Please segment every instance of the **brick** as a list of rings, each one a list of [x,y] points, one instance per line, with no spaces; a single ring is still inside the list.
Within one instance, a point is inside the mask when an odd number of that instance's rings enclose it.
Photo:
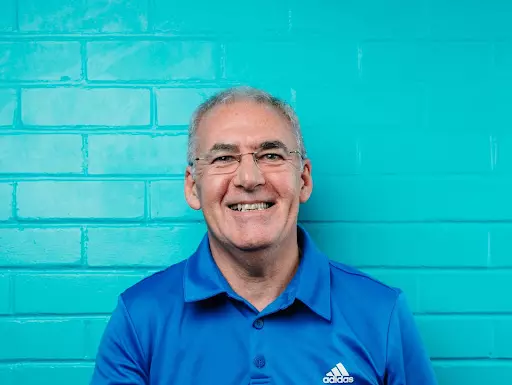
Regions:
[[[10,284],[10,276],[6,274],[0,274],[0,315],[5,314],[9,314],[10,312],[11,297]],[[0,254],[0,262],[4,259],[4,255]]]
[[[510,81],[512,78],[512,43],[494,43],[494,66],[493,70],[495,75],[498,80],[502,79],[506,79]]]
[[[14,123],[14,117],[16,109],[16,94],[15,90],[7,89],[0,89],[0,126],[12,126]]]
[[[92,32],[103,33],[126,32],[143,32],[147,30],[147,24],[148,0],[85,0],[78,3],[73,0],[54,0],[42,3],[38,0],[19,0],[19,23],[21,31],[48,32]]]
[[[498,40],[511,37],[510,21],[512,17],[512,8],[509,3],[501,0],[493,0],[489,1],[484,4],[478,0],[471,0],[467,1],[457,0],[453,0],[448,2],[441,0],[433,0],[428,2],[430,3],[430,36],[435,39],[439,38],[448,40],[453,39],[476,40]]]
[[[0,359],[7,360],[50,359],[80,359],[84,358],[85,348],[85,341],[84,322],[80,319],[52,319],[54,320],[43,319],[22,320],[16,319],[0,319],[0,335],[4,336],[8,340],[0,346]]]
[[[86,319],[84,320],[85,326],[85,347],[86,345],[85,354],[85,359],[95,359],[101,339],[108,322],[109,317],[104,317],[106,318]]]
[[[114,88],[106,89],[57,88],[50,89],[28,89],[22,90],[22,120],[25,125],[48,126],[113,126],[148,125],[150,121],[150,95],[149,90],[143,89]]]
[[[14,277],[14,289],[16,294],[15,298],[14,309],[17,314],[43,314],[110,313],[115,307],[120,293],[146,276],[142,273],[130,273],[113,272],[109,273],[37,274],[19,274]]]
[[[487,267],[488,261],[488,227],[483,225],[463,224],[382,224],[306,223],[304,225],[320,248],[332,259],[358,267]]]
[[[117,80],[134,81],[155,80],[159,81],[180,80],[211,80],[215,78],[219,60],[218,48],[214,43],[189,41],[145,41],[127,42],[107,41],[105,42],[95,42],[87,44],[88,64],[88,79],[93,80]]]
[[[509,111],[510,107],[508,101],[512,96],[511,83],[506,81],[494,82],[477,82],[458,84],[430,84],[426,92],[426,100],[428,115],[428,131],[441,133],[459,131],[468,132],[489,133],[493,130],[509,127],[512,123],[512,116]]]
[[[437,379],[440,385],[460,384],[469,385],[482,385],[482,378],[489,384],[504,384],[503,380],[512,378],[512,365],[508,362],[484,361],[477,361],[470,360],[463,362],[452,362],[446,361],[433,363]]]
[[[80,44],[77,42],[6,42],[0,44],[0,80],[5,81],[67,81],[80,79],[81,73],[81,61]]]
[[[16,26],[16,4],[15,0],[3,0],[2,5],[2,11],[0,14],[0,31],[5,32],[10,32],[14,30]]]
[[[172,180],[170,181],[159,181],[151,182],[150,192],[151,190],[151,217],[155,219],[171,219],[169,218],[184,220],[202,220],[203,216],[201,211],[197,211],[190,208],[187,203],[184,194],[184,184],[183,180]],[[173,197],[172,201],[169,197]]]
[[[184,2],[160,0],[153,0],[152,13],[156,32],[167,32],[187,34],[223,34],[228,33],[239,35],[255,34],[259,35],[271,32],[286,32],[288,28],[288,8],[286,3],[264,0],[257,3],[241,3],[234,0],[230,0],[216,3],[206,2],[200,4],[198,12],[198,4]]]
[[[144,214],[144,184],[140,182],[110,181],[82,181],[78,182],[54,181],[40,181],[36,182],[19,182],[17,196],[18,204],[18,217],[23,218],[113,218],[127,219],[142,218]]]
[[[339,41],[311,42],[307,40],[294,43],[284,42],[256,42],[250,41],[227,43],[225,56],[226,78],[230,80],[241,81],[249,84],[262,78],[270,82],[281,82],[285,80],[291,83],[301,78],[301,83],[308,82],[314,83],[326,78],[334,78],[352,81],[358,79],[357,55],[357,43]]]
[[[301,128],[308,158],[311,160],[313,168],[313,174],[315,178],[320,175],[354,175],[360,172],[359,140],[356,133],[349,132],[340,132],[339,127],[332,125],[312,125],[310,126],[302,126]],[[336,137],[336,140],[319,140],[318,132],[321,132],[322,137]]]
[[[389,133],[394,130],[409,131],[424,127],[426,120],[426,97],[425,90],[419,85],[413,85],[397,84],[392,87],[386,86],[382,83],[351,85],[334,84],[310,85],[301,82],[296,84],[296,110],[304,126],[323,126],[330,125],[337,128],[341,132],[350,127],[366,128],[365,127],[382,129]]]
[[[292,0],[289,4],[291,17],[290,25],[292,33],[304,33],[324,36],[326,35],[335,36],[341,39],[356,39],[360,41],[373,38],[384,39],[410,39],[426,37],[428,33],[428,20],[426,13],[429,2],[423,0],[411,2],[404,0],[394,0],[383,3],[377,2],[368,3],[364,2],[337,2],[329,0],[321,0],[314,3]]]
[[[401,289],[405,293],[407,304],[413,312],[419,312],[418,295],[418,274],[410,271],[386,269],[362,268],[361,270],[375,279],[389,286]]]
[[[512,296],[506,295],[499,295],[495,293],[508,293],[512,291],[512,271],[491,271],[439,271],[426,273],[419,276],[419,301],[422,313],[451,313],[472,312],[476,313],[487,312],[512,312]]]
[[[512,245],[510,241],[512,238],[512,226],[505,224],[497,224],[492,227],[490,234],[490,265],[493,267],[512,267]]]
[[[40,173],[44,174],[51,173],[82,173],[82,137],[79,135],[34,135],[25,134],[21,135],[0,135],[0,173],[12,174],[15,173],[32,173],[36,174]]]
[[[442,42],[368,42],[361,45],[361,72],[363,80],[371,82],[384,80],[393,84],[397,82],[427,82],[431,83],[460,82],[472,81],[477,78],[480,82],[491,78],[493,61],[492,45],[488,43]]]
[[[171,228],[89,228],[88,233],[88,265],[93,266],[128,266],[132,267],[145,266],[165,267],[179,262],[187,258],[194,252],[206,231],[203,225],[192,224],[194,225],[178,225]]]
[[[366,173],[407,173],[411,174],[428,173],[444,174],[483,173],[492,171],[490,143],[490,136],[482,133],[423,133],[419,132],[385,133],[380,132],[371,134],[363,135],[358,139],[361,153],[361,172]]]
[[[156,90],[157,104],[157,115],[158,125],[162,126],[179,125],[188,125],[193,111],[203,102],[208,98],[221,90],[214,88],[210,89],[204,88],[203,89],[197,88],[184,89],[174,88],[161,88]]]
[[[512,171],[512,134],[505,132],[501,132],[493,136],[495,142],[496,147],[495,162],[496,162],[495,171],[510,174]]]
[[[187,135],[129,135],[91,135],[88,140],[89,150],[89,174],[174,174],[183,175],[186,167]]]
[[[4,228],[0,230],[0,260],[0,266],[26,266],[57,265],[61,266],[76,265],[80,264],[81,252],[81,234],[80,229],[76,228],[56,229],[51,228],[43,229],[34,229],[30,228],[24,229]]]
[[[463,359],[474,358],[489,358],[493,349],[493,330],[492,319],[487,317],[449,316],[418,316],[417,321],[418,326],[430,357],[435,358],[448,358],[452,359],[457,358]]]
[[[0,183],[0,220],[8,220],[12,215],[12,200],[13,188],[12,184],[8,183]]]
[[[512,194],[512,179],[505,177],[483,176],[419,177],[341,177],[335,176],[322,176],[316,179],[312,197],[301,209],[300,218],[304,221],[323,221],[327,220],[360,221],[459,221],[510,220],[512,216],[512,206],[503,205]]]
[[[495,339],[494,337],[495,344],[493,354],[494,358],[512,359],[512,318],[508,317],[507,318],[494,319],[494,329]]]
[[[2,379],[2,385],[9,385],[32,384],[36,378],[38,384],[67,385],[71,383],[75,385],[88,385],[92,376],[94,368],[94,363],[14,363],[0,366],[0,379]]]

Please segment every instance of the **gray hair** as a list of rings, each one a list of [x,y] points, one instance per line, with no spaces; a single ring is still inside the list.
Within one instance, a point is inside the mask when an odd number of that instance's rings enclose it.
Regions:
[[[306,158],[306,152],[299,122],[297,115],[291,106],[284,101],[262,90],[247,86],[238,86],[220,92],[212,96],[200,105],[196,109],[192,116],[188,133],[188,145],[187,158],[188,164],[194,168],[194,160],[196,156],[197,135],[196,135],[198,126],[201,120],[207,112],[219,105],[231,104],[237,101],[247,100],[266,105],[272,107],[282,114],[288,120],[292,127],[293,133],[296,139],[297,147],[301,154],[301,169],[302,167],[302,160]]]

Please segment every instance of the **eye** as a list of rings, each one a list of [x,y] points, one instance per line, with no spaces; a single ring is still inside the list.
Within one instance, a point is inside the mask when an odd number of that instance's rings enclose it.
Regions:
[[[259,159],[261,160],[268,161],[279,161],[284,159],[284,158],[281,154],[277,153],[267,153],[260,155]]]
[[[216,157],[212,160],[212,164],[230,163],[231,162],[236,161],[235,157],[231,155],[223,155],[221,156]]]

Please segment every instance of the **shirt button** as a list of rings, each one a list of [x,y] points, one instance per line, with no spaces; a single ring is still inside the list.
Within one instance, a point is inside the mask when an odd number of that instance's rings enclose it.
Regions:
[[[254,358],[253,362],[256,367],[260,369],[264,367],[266,363],[264,356],[260,355],[259,355]]]
[[[264,323],[263,319],[258,319],[253,322],[253,327],[257,329],[262,329],[264,325]]]

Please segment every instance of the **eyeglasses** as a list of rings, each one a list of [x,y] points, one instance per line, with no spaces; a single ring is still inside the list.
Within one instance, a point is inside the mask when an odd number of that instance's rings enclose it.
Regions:
[[[205,171],[213,175],[234,173],[238,168],[244,155],[252,155],[254,161],[258,168],[264,173],[273,172],[280,172],[286,169],[286,166],[292,164],[294,159],[293,155],[299,155],[302,161],[302,155],[299,150],[287,151],[281,148],[274,148],[270,149],[262,149],[257,151],[240,154],[224,153],[221,152],[195,158],[198,171]]]

